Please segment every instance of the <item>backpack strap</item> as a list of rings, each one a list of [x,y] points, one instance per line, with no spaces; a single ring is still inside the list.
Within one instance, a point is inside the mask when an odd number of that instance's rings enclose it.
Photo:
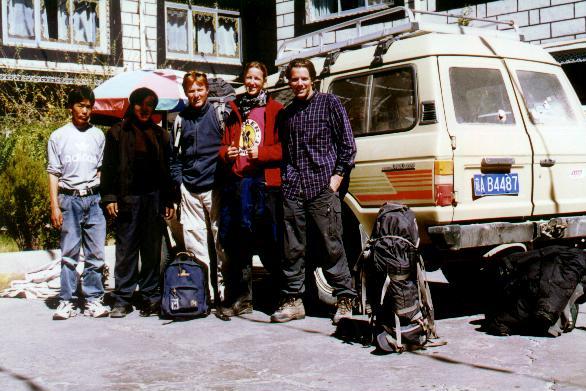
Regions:
[[[373,244],[383,239],[387,238],[398,239],[405,242],[414,248],[417,248],[417,246],[407,239],[403,237],[395,235],[386,235],[379,237],[370,239],[368,242],[370,243],[368,244]]]
[[[419,300],[425,311],[425,320],[423,323],[424,328],[429,338],[438,338],[435,325],[434,318],[435,317],[433,304],[430,289],[426,279],[423,259],[420,254],[418,260],[416,267],[417,267],[417,280]]]
[[[182,131],[182,125],[183,119],[181,115],[177,115],[177,116],[174,123],[173,129],[173,133],[174,141],[173,150],[174,154],[179,155],[181,152],[180,140]]]
[[[225,121],[224,116],[226,105],[224,97],[220,97],[218,101],[214,102],[214,106],[217,120],[220,127],[221,134],[223,134],[225,127]]]

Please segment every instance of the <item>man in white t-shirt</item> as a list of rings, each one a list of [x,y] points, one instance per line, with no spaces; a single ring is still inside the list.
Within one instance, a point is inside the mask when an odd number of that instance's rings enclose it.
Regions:
[[[106,222],[100,204],[99,184],[105,139],[103,132],[89,123],[90,116],[95,99],[93,91],[84,85],[73,89],[68,96],[68,106],[71,112],[71,122],[56,130],[51,134],[48,144],[48,168],[52,226],[61,231],[60,245],[62,250],[60,303],[53,316],[54,320],[68,319],[76,314],[74,298],[78,283],[76,268],[79,261],[80,249],[83,246],[84,260],[84,270],[82,276],[82,291],[85,301],[84,312],[93,317],[107,317],[110,311],[100,302],[104,291],[102,280],[104,264],[104,251],[106,231]]]

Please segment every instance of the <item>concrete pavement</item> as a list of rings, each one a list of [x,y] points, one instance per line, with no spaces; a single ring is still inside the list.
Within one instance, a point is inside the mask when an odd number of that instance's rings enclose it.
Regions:
[[[518,336],[496,337],[477,331],[479,315],[438,320],[438,331],[448,345],[418,352],[380,356],[373,354],[374,349],[357,343],[349,343],[333,336],[335,329],[327,318],[313,317],[284,324],[269,324],[269,315],[256,311],[250,315],[224,323],[213,316],[185,322],[170,322],[153,317],[140,319],[137,310],[124,319],[96,319],[80,316],[64,321],[51,321],[52,312],[44,302],[15,299],[0,299],[0,329],[2,353],[0,357],[0,390],[12,391],[29,390],[263,390],[409,390],[455,391],[466,390],[586,390],[586,314],[581,312],[577,330],[556,339]]]

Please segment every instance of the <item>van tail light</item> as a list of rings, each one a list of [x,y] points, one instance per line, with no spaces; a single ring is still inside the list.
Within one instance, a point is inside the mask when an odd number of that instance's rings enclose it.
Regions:
[[[453,178],[453,160],[436,160],[434,163],[434,186],[435,204],[438,206],[451,206],[453,202],[454,189]]]

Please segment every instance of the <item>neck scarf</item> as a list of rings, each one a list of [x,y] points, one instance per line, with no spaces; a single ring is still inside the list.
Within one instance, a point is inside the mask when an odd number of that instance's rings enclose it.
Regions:
[[[253,108],[265,106],[267,99],[267,94],[265,90],[261,90],[261,92],[256,96],[251,96],[247,94],[241,96],[238,102],[238,106],[244,117],[247,117],[250,112]]]

